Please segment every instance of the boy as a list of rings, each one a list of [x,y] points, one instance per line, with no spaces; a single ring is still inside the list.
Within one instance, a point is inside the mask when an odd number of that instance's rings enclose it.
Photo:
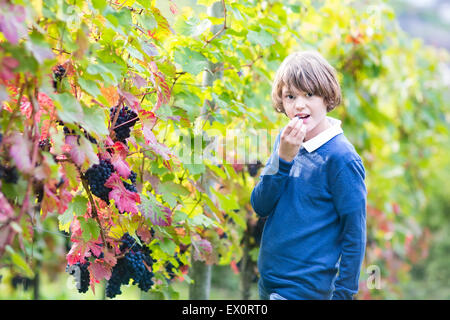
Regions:
[[[285,114],[291,120],[279,133],[275,142],[274,150],[251,195],[251,204],[257,214],[267,218],[263,232],[258,263],[260,278],[258,285],[261,299],[352,299],[358,290],[358,281],[366,243],[366,203],[365,170],[360,157],[345,136],[340,126],[341,121],[327,116],[341,101],[341,92],[334,68],[317,52],[296,52],[286,58],[277,71],[273,85],[272,98],[276,110]]]

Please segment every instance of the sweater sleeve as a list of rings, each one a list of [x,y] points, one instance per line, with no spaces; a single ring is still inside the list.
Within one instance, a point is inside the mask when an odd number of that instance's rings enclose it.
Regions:
[[[366,203],[367,191],[364,183],[365,175],[365,171],[362,162],[358,159],[346,163],[336,176],[332,185],[331,191],[333,195],[333,201],[340,219],[342,245],[341,258],[339,268],[339,273],[335,283],[335,290],[332,297],[333,300],[347,299],[351,300],[358,291],[358,287],[360,271],[365,251],[366,241]]]
[[[265,217],[271,214],[279,200],[285,189],[286,184],[288,180],[290,171],[294,161],[288,162],[278,156],[278,149],[281,132],[278,135],[274,145],[274,150],[262,172],[259,181],[253,190],[251,196],[251,204],[255,212],[261,217]]]

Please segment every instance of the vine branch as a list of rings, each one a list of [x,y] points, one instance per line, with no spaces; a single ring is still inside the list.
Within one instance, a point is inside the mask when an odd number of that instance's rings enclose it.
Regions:
[[[203,47],[204,48],[211,42],[216,38],[229,27],[226,26],[226,17],[227,11],[226,7],[225,0],[222,0],[223,9],[224,17],[224,22],[222,28],[215,34],[209,39],[205,40],[205,43]]]

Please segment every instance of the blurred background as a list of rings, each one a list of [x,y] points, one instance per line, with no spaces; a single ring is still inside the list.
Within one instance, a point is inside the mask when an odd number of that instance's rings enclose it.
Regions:
[[[403,264],[393,257],[385,257],[396,252],[373,247],[367,254],[384,257],[388,262],[388,268],[402,271],[386,275],[381,267],[381,289],[370,288],[369,283],[377,286],[370,274],[362,272],[360,299],[450,299],[450,190],[449,186],[450,176],[450,157],[448,149],[443,148],[428,156],[432,160],[427,164],[439,169],[429,173],[424,195],[426,206],[417,210],[416,220],[420,227],[420,240],[416,242],[406,236],[402,250],[408,253],[409,264]],[[425,44],[443,51],[450,51],[450,0],[391,0],[384,2],[393,8],[398,25],[411,38],[417,38]],[[32,299],[37,297],[41,299],[104,299],[101,284],[96,295],[90,291],[85,294],[79,294],[76,289],[72,277],[63,271],[65,266],[47,263],[46,268],[51,272],[43,273],[37,285],[23,274],[2,274],[3,278],[0,282],[0,299]],[[213,266],[210,299],[239,299],[241,295],[241,283],[238,261],[233,261],[232,265]],[[43,261],[54,261],[54,255],[65,255],[64,250],[70,248],[67,234],[56,232],[57,226],[51,221],[46,221],[42,226],[43,234],[51,234],[51,238],[43,236],[41,240],[51,250],[41,253],[49,257],[44,257]],[[179,295],[166,294],[144,293],[134,286],[123,287],[123,294],[117,299],[168,299],[172,298],[189,299],[189,287],[188,283],[175,280],[172,287]],[[207,7],[197,4],[196,0],[175,0],[174,2],[181,13],[184,7],[189,7],[198,13],[205,12]],[[176,17],[171,12],[168,1],[157,1],[157,6],[172,25]],[[450,64],[447,62],[439,64],[443,83],[450,90]],[[251,280],[250,299],[258,299],[256,274]],[[388,290],[382,291],[386,282],[396,283]],[[393,203],[393,208],[386,210],[397,214],[398,209]],[[367,213],[378,219],[376,209]],[[450,145],[450,138],[443,145]],[[415,226],[411,225],[413,235]],[[363,5],[371,1],[362,1]],[[36,252],[34,256],[38,257],[40,253]],[[368,246],[373,242],[369,241]]]

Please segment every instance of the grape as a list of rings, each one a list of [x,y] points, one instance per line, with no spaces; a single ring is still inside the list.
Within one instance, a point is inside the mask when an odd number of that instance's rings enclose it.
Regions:
[[[2,139],[3,137],[2,133],[0,133],[0,145],[2,143]]]
[[[74,129],[70,129],[66,126],[65,125],[63,121],[59,120],[57,120],[57,122],[58,124],[63,126],[63,130],[65,135],[76,135],[76,131]],[[96,144],[97,144],[97,140],[88,133],[84,128],[79,125],[78,124],[78,128],[83,131],[84,135],[91,143]]]
[[[169,276],[168,281],[173,280],[176,276],[175,272],[176,272],[177,267],[176,267],[169,261],[165,264],[165,268]],[[184,265],[179,258],[177,254],[176,253],[174,258],[175,258],[178,264],[178,269],[179,269],[184,266]]]
[[[134,286],[136,283],[142,291],[148,291],[154,283],[152,280],[154,274],[147,269],[146,265],[151,266],[155,260],[151,259],[151,251],[146,245],[142,246],[135,241],[127,232],[121,238],[120,252],[125,253],[123,257],[118,259],[116,265],[113,267],[111,276],[106,287],[106,297],[113,298],[117,295],[121,294],[120,285],[127,285],[132,278]]]
[[[133,171],[131,171],[131,173],[129,177],[127,177],[131,180],[132,184],[130,184],[124,181],[123,183],[126,189],[129,191],[137,193],[136,184],[136,180],[137,174]]]
[[[115,126],[116,128],[114,129],[115,135],[116,140],[126,144],[126,139],[130,137],[131,128],[136,124],[137,120],[137,114],[132,110],[127,107],[123,107],[119,112]],[[110,109],[110,116],[113,120],[117,111],[117,107]],[[128,123],[121,125],[126,122]],[[129,121],[133,119],[133,121]]]
[[[69,274],[74,276],[76,281],[76,285],[79,293],[86,293],[88,290],[90,282],[90,274],[88,268],[91,262],[87,262],[83,263],[77,262],[77,263],[71,266],[67,265],[66,270]]]
[[[0,166],[0,178],[4,180],[5,182],[15,184],[17,183],[19,176],[18,172],[16,168],[17,167],[5,167],[1,165]]]
[[[57,89],[57,83],[60,82],[65,75],[66,74],[66,70],[62,65],[58,65],[54,71],[53,74],[53,86],[56,91]]]
[[[249,164],[247,165],[250,176],[254,177],[256,176],[259,169],[260,168],[262,167],[262,164],[260,160],[259,161],[258,159],[256,164]]]
[[[51,147],[50,139],[48,138],[45,139],[40,141],[39,142],[39,148],[44,151],[49,152]]]
[[[86,171],[85,175],[88,180],[91,192],[95,195],[109,204],[109,193],[112,189],[104,186],[107,180],[114,171],[113,165],[107,160],[101,160],[99,164],[95,164]]]
[[[26,277],[23,277],[19,275],[15,275],[11,280],[11,283],[14,289],[17,289],[19,285],[23,287],[23,290],[27,291],[28,289],[34,285],[34,280]]]

